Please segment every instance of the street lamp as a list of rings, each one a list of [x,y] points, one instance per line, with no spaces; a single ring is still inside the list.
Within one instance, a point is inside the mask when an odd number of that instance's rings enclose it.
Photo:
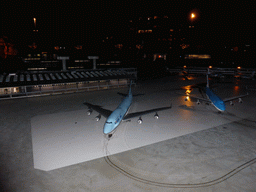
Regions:
[[[196,17],[196,14],[195,13],[191,13],[190,17],[191,21],[192,26],[193,24],[193,22]]]
[[[191,13],[191,19],[193,20],[196,16],[194,13]]]
[[[36,29],[36,18],[33,18],[34,24],[34,30],[32,31],[37,32],[39,31]]]
[[[36,18],[33,18],[34,22],[34,25],[36,29]]]

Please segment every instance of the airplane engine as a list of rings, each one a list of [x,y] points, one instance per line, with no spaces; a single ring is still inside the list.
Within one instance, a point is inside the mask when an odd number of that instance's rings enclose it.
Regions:
[[[143,121],[142,121],[141,117],[140,117],[137,122],[139,123],[137,124],[142,124]]]
[[[87,112],[87,115],[91,115],[92,111],[90,108]]]
[[[197,102],[198,106],[200,103],[200,101],[198,99]]]
[[[159,117],[157,113],[154,115],[155,120],[156,119],[159,119]]]
[[[101,119],[101,115],[99,115],[95,117],[95,120],[98,121]]]
[[[239,103],[242,103],[243,102],[241,98],[239,98]]]
[[[231,101],[230,100],[230,105],[233,106],[235,104]]]

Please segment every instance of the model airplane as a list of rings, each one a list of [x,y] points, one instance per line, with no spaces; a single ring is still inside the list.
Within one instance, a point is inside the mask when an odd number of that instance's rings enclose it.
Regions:
[[[142,120],[141,116],[147,114],[151,113],[155,113],[154,118],[158,120],[159,117],[157,113],[159,111],[170,109],[172,106],[160,108],[153,109],[145,111],[138,112],[132,113],[128,113],[128,111],[132,103],[132,99],[133,97],[131,89],[132,82],[131,81],[128,95],[126,95],[122,102],[119,105],[114,111],[106,110],[108,109],[103,109],[102,107],[85,102],[84,104],[88,106],[89,110],[88,111],[88,115],[92,114],[92,110],[98,111],[99,115],[95,118],[97,122],[101,119],[101,115],[108,119],[106,120],[104,125],[103,132],[106,135],[110,138],[117,127],[121,122],[123,120],[128,120],[135,117],[139,117],[138,119],[138,123],[141,124]]]
[[[240,103],[242,103],[242,99],[241,98],[246,96],[249,94],[237,96],[231,98],[223,99],[223,100],[219,97],[211,90],[209,86],[209,82],[208,75],[209,73],[207,73],[207,84],[205,88],[205,92],[208,99],[204,98],[202,98],[191,96],[186,96],[185,101],[187,101],[189,97],[196,99],[197,99],[197,104],[200,104],[200,101],[202,101],[209,104],[213,105],[218,111],[223,112],[224,112],[226,108],[225,105],[226,102],[230,102],[230,105],[233,105],[233,100],[234,100],[238,99]],[[209,70],[207,71],[209,72]]]

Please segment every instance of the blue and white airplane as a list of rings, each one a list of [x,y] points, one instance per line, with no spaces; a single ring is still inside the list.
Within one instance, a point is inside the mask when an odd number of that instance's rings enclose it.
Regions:
[[[121,122],[123,120],[128,120],[135,117],[139,117],[138,119],[138,123],[141,124],[142,120],[141,116],[147,114],[151,113],[155,113],[154,118],[158,120],[159,117],[157,113],[159,111],[170,109],[172,106],[160,108],[157,108],[145,111],[138,112],[132,113],[129,114],[128,111],[132,103],[132,99],[133,97],[131,89],[132,81],[130,84],[129,92],[128,94],[119,105],[113,112],[109,110],[103,108],[97,105],[95,105],[85,102],[84,104],[88,106],[89,109],[87,114],[91,116],[92,110],[98,111],[99,115],[95,117],[96,121],[100,121],[101,115],[108,119],[106,120],[104,125],[103,132],[109,138],[110,138],[117,127]]]
[[[208,99],[204,98],[201,98],[192,96],[188,96],[189,92],[185,92],[187,93],[185,100],[186,102],[189,98],[190,97],[196,99],[197,99],[197,104],[200,104],[200,101],[202,101],[209,104],[213,105],[219,112],[224,112],[226,109],[225,103],[228,102],[230,102],[230,105],[233,105],[233,100],[239,99],[239,103],[242,103],[242,99],[241,98],[246,96],[249,94],[237,96],[231,98],[223,99],[223,100],[214,93],[209,87],[209,80],[208,78],[209,70],[208,68],[207,79],[207,84],[205,88],[205,92]]]

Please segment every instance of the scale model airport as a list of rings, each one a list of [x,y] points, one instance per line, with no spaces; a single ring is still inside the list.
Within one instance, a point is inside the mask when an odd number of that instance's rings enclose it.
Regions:
[[[141,81],[127,78],[125,85],[111,89],[99,89],[95,91],[78,91],[74,93],[4,99],[0,101],[1,111],[1,187],[6,191],[253,191],[256,187],[255,181],[256,177],[256,121],[254,79],[239,79],[228,77],[220,78],[216,81],[212,75],[209,80],[203,75],[182,80],[182,76],[169,76],[157,79]],[[212,86],[213,81],[217,86]]]

